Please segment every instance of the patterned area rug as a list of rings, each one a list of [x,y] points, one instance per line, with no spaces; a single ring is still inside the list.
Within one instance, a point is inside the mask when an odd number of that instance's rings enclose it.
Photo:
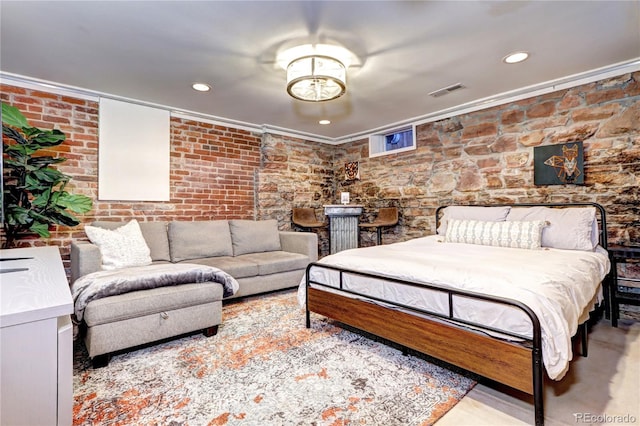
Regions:
[[[223,322],[217,335],[210,338],[197,334],[113,357],[106,368],[92,370],[83,344],[78,342],[74,362],[74,424],[127,425],[347,425],[430,425],[456,404],[474,385],[473,381],[419,358],[404,355],[398,350],[341,328],[320,316],[312,316],[312,329],[305,329],[304,312],[297,304],[295,292],[285,292],[249,299],[223,307]]]

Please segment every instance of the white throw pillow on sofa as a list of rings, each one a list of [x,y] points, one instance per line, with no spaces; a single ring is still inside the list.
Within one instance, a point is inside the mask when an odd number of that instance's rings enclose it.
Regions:
[[[102,257],[102,268],[106,270],[111,270],[134,266],[141,266],[151,264],[150,250],[146,243],[138,223],[135,219],[120,227],[112,230],[86,225],[85,232],[91,242],[99,247]]]

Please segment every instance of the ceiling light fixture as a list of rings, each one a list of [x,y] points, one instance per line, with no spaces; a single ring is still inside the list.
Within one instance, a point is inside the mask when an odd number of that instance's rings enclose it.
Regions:
[[[207,84],[203,83],[193,83],[192,86],[193,89],[197,91],[204,92],[210,91],[212,87]]]
[[[529,57],[529,53],[527,52],[522,51],[520,52],[515,52],[508,55],[503,58],[503,62],[507,63],[508,64],[512,64],[521,62],[525,60]]]
[[[353,54],[341,46],[325,44],[307,44],[287,49],[279,54],[277,59],[279,64],[287,71],[287,92],[295,99],[312,102],[322,102],[335,99],[343,95],[346,91],[346,71],[351,63]]]
[[[331,121],[327,119],[322,119],[321,121],[320,119],[318,123],[322,125],[327,125],[331,123]]]

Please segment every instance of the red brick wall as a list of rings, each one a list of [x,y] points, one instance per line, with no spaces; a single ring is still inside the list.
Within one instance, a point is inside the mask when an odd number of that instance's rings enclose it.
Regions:
[[[64,156],[68,160],[57,167],[73,178],[67,188],[70,192],[90,196],[94,201],[93,211],[78,218],[85,224],[102,219],[123,220],[135,218],[141,221],[174,220],[198,220],[236,218],[253,219],[256,215],[254,181],[260,162],[261,135],[242,130],[176,118],[171,118],[171,149],[170,202],[127,202],[97,201],[98,163],[98,106],[96,102],[34,90],[0,84],[1,101],[16,106],[24,113],[32,126],[44,128],[58,128],[68,136],[65,143],[55,148],[52,154]],[[28,238],[19,242],[19,246],[58,245],[68,268],[69,245],[72,239],[86,238],[81,226],[73,229],[55,226],[51,229],[52,237],[47,240]]]

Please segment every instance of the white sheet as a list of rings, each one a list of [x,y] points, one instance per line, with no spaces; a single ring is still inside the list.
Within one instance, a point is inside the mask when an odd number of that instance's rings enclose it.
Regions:
[[[564,376],[572,357],[571,338],[576,332],[583,312],[589,309],[610,266],[607,252],[599,246],[595,252],[553,249],[529,250],[443,242],[443,236],[430,236],[400,243],[348,250],[323,258],[320,263],[421,283],[428,283],[507,298],[522,302],[533,310],[541,323],[543,359],[549,377],[558,380]],[[346,276],[344,282],[345,288],[388,300],[442,313],[447,313],[447,296],[427,290],[388,284]],[[461,318],[528,336],[531,329],[530,320],[520,311],[511,307],[488,306],[484,303],[467,299],[456,299],[454,313]],[[337,273],[312,268],[312,279],[337,286]],[[305,283],[303,278],[297,298],[302,307],[305,302]]]

